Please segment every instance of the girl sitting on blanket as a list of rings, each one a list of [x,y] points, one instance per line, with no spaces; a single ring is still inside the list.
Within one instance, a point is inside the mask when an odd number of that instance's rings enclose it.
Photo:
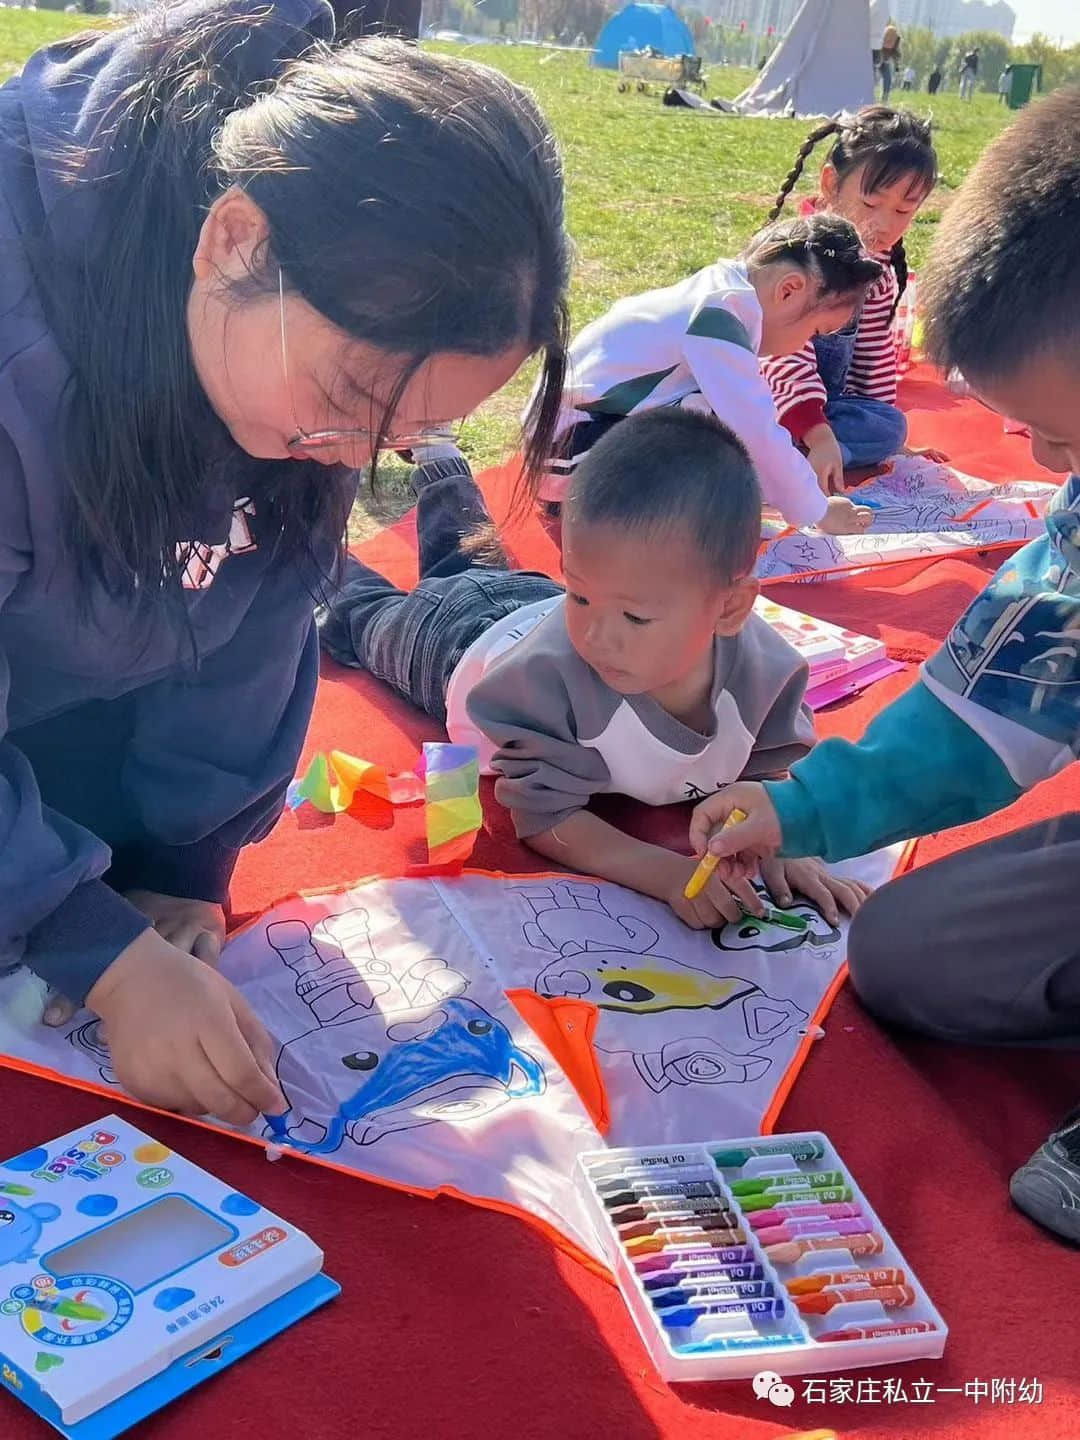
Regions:
[[[556,430],[556,450],[538,490],[543,514],[554,531],[564,495],[577,464],[605,432],[629,414],[676,405],[714,415],[734,430],[751,456],[765,504],[776,507],[792,526],[816,525],[830,535],[860,532],[871,524],[871,512],[842,496],[827,497],[814,473],[777,422],[775,406],[760,369],[759,355],[787,355],[850,322],[868,287],[881,279],[882,267],[864,252],[854,226],[838,217],[825,215],[787,220],[757,234],[737,261],[720,260],[672,286],[621,300],[572,340],[568,360],[568,381]]]
[[[759,354],[789,354],[850,321],[868,286],[879,280],[883,267],[864,252],[853,225],[839,217],[824,215],[790,219],[756,234],[739,261],[720,260],[675,285],[618,301],[607,314],[587,326],[571,344],[553,454],[537,488],[541,517],[557,544],[561,504],[577,463],[606,432],[629,415],[672,405],[714,415],[732,428],[750,453],[765,502],[778,508],[792,526],[816,525],[828,534],[856,533],[869,527],[873,514],[842,496],[826,497],[813,471],[777,421],[774,401],[760,371]],[[413,447],[411,457],[421,465],[458,457],[455,445],[433,438],[425,447]]]
[[[567,265],[560,158],[530,96],[491,69],[384,39],[332,49],[333,11],[321,0],[188,0],[99,33],[65,39],[32,57],[0,95],[0,972],[21,962],[55,988],[44,1018],[59,1024],[83,1001],[105,1022],[114,1070],[125,1088],[146,1102],[242,1124],[284,1108],[264,1027],[214,967],[225,933],[223,904],[240,848],[264,836],[278,817],[308,726],[319,668],[312,599],[334,564],[361,468],[377,450],[476,407],[537,350],[547,359],[535,443],[544,453],[562,386]]]
[[[818,196],[804,204],[809,213],[832,212],[854,222],[867,249],[882,263],[883,271],[848,324],[834,333],[815,336],[795,352],[769,357],[763,366],[781,421],[806,454],[826,494],[843,491],[845,467],[874,466],[901,450],[907,437],[907,419],[896,406],[898,375],[894,320],[908,275],[904,235],[936,183],[937,163],[929,124],[907,111],[872,104],[851,115],[821,124],[809,134],[779,192],[769,219],[777,220],[801,175],[806,161],[820,141],[835,137],[821,172]],[[924,449],[927,458],[945,461],[942,453]]]
[[[812,717],[803,703],[807,669],[795,650],[751,610],[759,588],[751,577],[760,535],[760,493],[746,449],[716,418],[671,407],[626,419],[597,441],[573,474],[562,527],[565,589],[546,576],[513,571],[495,545],[485,504],[465,462],[453,457],[417,470],[420,583],[408,594],[368,567],[350,559],[344,587],[320,622],[322,645],[337,661],[367,670],[446,725],[452,741],[477,745],[484,769],[497,775],[495,798],[510,810],[518,836],[547,858],[664,900],[690,927],[708,928],[763,909],[750,882],[713,883],[691,901],[684,894],[695,860],[623,833],[587,809],[591,796],[618,792],[656,806],[701,797],[741,777],[773,776],[807,753],[813,743]],[[767,863],[762,874],[775,902],[786,906],[800,890],[835,924],[839,907],[853,914],[867,893],[862,885],[832,878],[818,860]]]

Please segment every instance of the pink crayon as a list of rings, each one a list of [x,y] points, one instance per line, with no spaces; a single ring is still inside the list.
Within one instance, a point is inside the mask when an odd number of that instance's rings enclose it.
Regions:
[[[829,1237],[863,1233],[867,1230],[868,1222],[863,1215],[837,1220],[805,1218],[791,1220],[784,1224],[760,1230],[756,1234],[757,1240],[764,1246],[792,1241],[804,1236]]]
[[[674,1264],[688,1264],[699,1261],[720,1264],[742,1264],[756,1261],[757,1255],[754,1249],[747,1245],[727,1247],[714,1247],[698,1244],[685,1245],[673,1244],[659,1252],[638,1257],[630,1257],[635,1270],[639,1275],[667,1269]]]
[[[760,1230],[783,1224],[794,1218],[818,1216],[823,1219],[842,1219],[853,1218],[861,1214],[857,1204],[845,1202],[825,1205],[810,1203],[778,1206],[766,1211],[758,1211],[747,1216],[747,1221],[753,1229]]]

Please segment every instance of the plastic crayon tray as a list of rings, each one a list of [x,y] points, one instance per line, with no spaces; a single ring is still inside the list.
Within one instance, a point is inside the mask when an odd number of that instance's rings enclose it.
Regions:
[[[753,1376],[764,1368],[782,1375],[816,1373],[941,1356],[947,1336],[947,1326],[828,1138],[823,1133],[805,1133],[593,1152],[580,1156],[577,1176],[636,1326],[661,1376],[671,1381],[702,1381]]]

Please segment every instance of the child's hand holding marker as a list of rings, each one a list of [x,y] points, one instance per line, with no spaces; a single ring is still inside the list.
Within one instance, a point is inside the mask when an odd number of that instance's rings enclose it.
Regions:
[[[697,805],[691,815],[689,839],[694,854],[710,862],[710,873],[722,859],[728,862],[722,873],[726,875],[746,875],[756,873],[762,861],[775,855],[782,842],[779,819],[766,790],[760,783],[741,781],[728,786]]]
[[[687,891],[701,878],[698,889],[711,879],[715,883],[718,866],[722,883],[731,888],[759,870],[770,897],[781,907],[790,906],[798,893],[815,905],[829,925],[837,925],[841,911],[853,916],[871,892],[862,882],[834,877],[819,859],[779,860],[773,855],[781,842],[779,822],[767,793],[760,784],[740,781],[697,805],[691,817],[690,840],[696,854],[703,857]],[[746,912],[764,918],[777,915],[760,907]],[[721,829],[712,834],[718,822]]]
[[[680,866],[675,887],[669,898],[670,906],[689,927],[696,929],[710,929],[728,923],[737,923],[745,914],[763,918],[766,908],[747,876],[738,874],[722,878],[714,874],[718,861],[706,853],[687,878],[685,868]]]

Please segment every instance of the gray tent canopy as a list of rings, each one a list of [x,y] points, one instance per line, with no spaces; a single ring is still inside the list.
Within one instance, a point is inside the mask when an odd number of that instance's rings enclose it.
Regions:
[[[801,117],[832,115],[873,102],[874,92],[869,0],[804,0],[789,29],[752,86],[738,96],[733,108],[745,115],[786,114]]]

